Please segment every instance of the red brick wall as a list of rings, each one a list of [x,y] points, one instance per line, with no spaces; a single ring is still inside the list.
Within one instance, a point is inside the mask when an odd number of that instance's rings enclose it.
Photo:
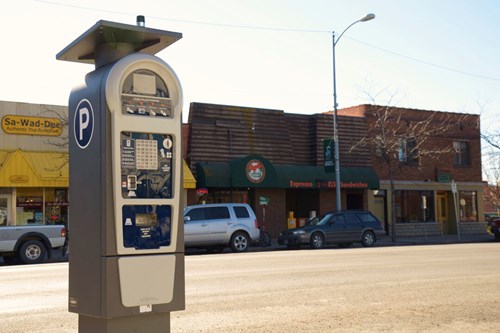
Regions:
[[[421,147],[422,151],[441,150],[445,148],[452,148],[453,141],[459,141],[464,140],[469,142],[470,156],[470,165],[462,166],[454,166],[454,151],[432,155],[433,157],[422,157],[419,165],[410,165],[397,161],[397,156],[393,156],[394,161],[393,166],[395,180],[425,180],[436,181],[438,172],[448,172],[454,181],[482,182],[479,116],[467,114],[443,112],[398,108],[389,108],[394,116],[389,124],[392,130],[401,125],[401,123],[411,124],[433,117],[429,129],[443,128],[444,132],[436,133],[427,139]],[[375,110],[388,107],[371,105],[362,105],[340,110],[338,115],[365,117],[369,130],[369,135],[375,135],[373,130],[376,118]],[[380,179],[388,179],[388,170],[386,162],[381,158],[376,156],[375,146],[370,146],[373,166]]]

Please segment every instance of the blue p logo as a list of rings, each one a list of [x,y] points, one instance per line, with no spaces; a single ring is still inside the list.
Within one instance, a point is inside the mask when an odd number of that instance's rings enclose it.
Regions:
[[[92,106],[90,102],[86,99],[82,99],[79,103],[76,109],[73,125],[75,139],[77,144],[81,149],[85,149],[91,141],[93,133],[94,121],[94,115]]]

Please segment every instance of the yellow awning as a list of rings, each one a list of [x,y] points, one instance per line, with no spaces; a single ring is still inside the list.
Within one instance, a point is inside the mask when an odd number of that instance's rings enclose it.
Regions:
[[[63,152],[30,152],[19,149],[14,151],[0,151],[0,187],[68,187],[69,179],[68,154]]]
[[[68,153],[62,152],[42,152],[24,151],[19,149],[14,151],[0,150],[0,187],[60,187],[67,188],[69,185],[69,180]],[[185,161],[183,159],[184,189],[196,189],[196,181]]]
[[[196,181],[185,160],[183,160],[183,168],[184,188],[187,189],[195,189],[196,187]]]

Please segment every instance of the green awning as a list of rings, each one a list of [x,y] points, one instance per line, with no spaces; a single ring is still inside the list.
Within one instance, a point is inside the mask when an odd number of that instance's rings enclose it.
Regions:
[[[197,163],[196,166],[198,187],[239,188],[247,187],[250,188],[317,188],[322,189],[335,188],[335,173],[329,173],[325,172],[323,166],[297,165],[273,165],[266,159],[260,156],[253,155],[243,158],[234,160],[230,162],[215,162]],[[372,167],[342,167],[340,170],[341,188],[379,189],[379,179]],[[252,166],[258,165],[256,170],[250,170]]]
[[[198,188],[205,187],[212,187],[231,188],[231,178],[229,170],[229,164],[222,162],[207,162],[205,163],[196,163],[197,186]]]

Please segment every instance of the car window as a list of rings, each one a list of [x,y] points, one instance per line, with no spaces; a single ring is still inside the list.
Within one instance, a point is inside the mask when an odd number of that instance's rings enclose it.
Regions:
[[[229,211],[227,207],[207,207],[205,213],[205,219],[211,220],[214,219],[226,219],[230,218],[230,216]]]
[[[310,226],[319,225],[325,225],[329,223],[333,214],[331,213],[327,213],[327,214],[323,216],[319,219],[315,217],[316,218],[311,218],[307,223],[307,225],[312,225]]]
[[[355,214],[347,214],[345,215],[346,219],[346,222],[350,224],[359,224],[361,222],[357,215]]]
[[[345,219],[344,215],[333,215],[332,220],[331,219],[332,223],[339,225],[337,224],[345,224]]]
[[[193,221],[200,220],[204,220],[205,213],[204,215],[204,213],[205,209],[203,208],[195,208],[191,210],[184,216],[189,216],[189,220]]]
[[[364,222],[377,222],[376,218],[371,214],[367,213],[362,213],[358,215],[360,219]]]
[[[237,218],[249,218],[250,216],[250,215],[246,207],[244,206],[234,206],[234,210]]]

